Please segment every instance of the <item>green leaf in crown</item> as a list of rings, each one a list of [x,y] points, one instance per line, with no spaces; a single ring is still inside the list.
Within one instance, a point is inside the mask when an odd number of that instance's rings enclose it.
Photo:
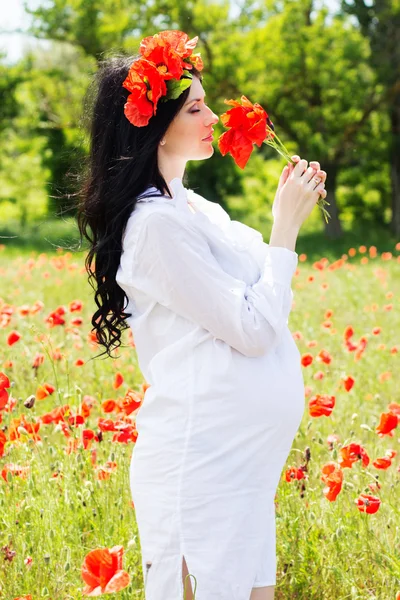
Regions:
[[[192,74],[188,71],[184,69],[183,74],[184,78],[179,80],[171,79],[166,81],[167,89],[167,94],[159,99],[164,102],[170,99],[176,99],[180,96],[182,92],[190,86],[192,82]]]

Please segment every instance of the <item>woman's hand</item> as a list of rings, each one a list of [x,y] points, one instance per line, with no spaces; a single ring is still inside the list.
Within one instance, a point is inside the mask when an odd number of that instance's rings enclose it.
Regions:
[[[326,197],[327,193],[324,187],[327,173],[320,169],[320,163],[317,161],[311,161],[307,170],[307,161],[302,160],[303,166],[297,165],[301,160],[297,155],[291,157],[295,164],[289,163],[283,170],[278,185],[272,208],[272,212],[274,219],[279,218],[281,222],[284,218],[282,215],[282,210],[291,223],[295,224],[300,228],[301,224],[311,211],[314,205],[318,201],[319,196]],[[299,210],[298,206],[294,211],[293,198],[293,193],[300,192],[300,188],[299,183],[304,188],[303,199],[307,196],[314,198],[314,202],[309,207],[307,203]],[[282,191],[285,187],[284,195],[286,200],[285,207],[281,207],[281,201]],[[313,180],[314,176],[320,180],[319,186]],[[286,205],[288,200],[291,205],[291,210],[289,213],[289,206]],[[292,182],[294,177],[297,182]],[[294,184],[297,186],[295,191]],[[287,183],[289,179],[291,183]]]

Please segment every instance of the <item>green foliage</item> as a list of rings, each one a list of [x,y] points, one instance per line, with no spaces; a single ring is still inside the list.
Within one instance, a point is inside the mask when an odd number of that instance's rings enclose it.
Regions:
[[[281,139],[290,150],[309,160],[318,160],[327,172],[328,201],[338,204],[342,222],[353,223],[361,219],[387,226],[391,218],[392,173],[388,157],[395,146],[383,69],[379,68],[379,36],[391,33],[390,18],[397,19],[395,3],[383,11],[374,6],[380,25],[372,29],[370,16],[358,12],[360,28],[347,18],[348,6],[332,18],[325,5],[318,9],[297,0],[267,1],[244,0],[235,10],[228,0],[159,0],[145,4],[137,0],[50,0],[45,4],[26,11],[32,16],[31,32],[39,37],[52,40],[51,50],[31,52],[15,66],[0,65],[0,91],[4,99],[0,109],[0,132],[9,128],[26,141],[15,148],[16,140],[7,130],[0,140],[0,180],[4,182],[0,197],[7,201],[7,213],[15,217],[18,211],[29,219],[37,215],[36,210],[17,209],[28,179],[34,181],[36,198],[47,196],[47,209],[50,215],[61,215],[70,209],[58,195],[76,190],[71,174],[79,173],[88,146],[82,131],[85,118],[82,101],[99,61],[119,50],[137,54],[139,40],[159,29],[183,29],[190,37],[199,36],[197,51],[201,52],[205,67],[203,72],[208,104],[218,116],[228,109],[223,99],[239,99],[242,94],[259,103],[267,110]],[[216,150],[211,160],[187,164],[191,187],[253,224],[271,222],[270,209],[283,162],[269,147],[256,148],[244,172],[237,168],[230,156],[221,158],[215,142]],[[41,160],[25,161],[19,191],[9,163],[16,151],[28,154],[31,142],[31,155],[38,153]],[[216,140],[225,129],[219,122],[216,127]],[[383,57],[389,57],[390,46],[385,44]],[[319,221],[313,217],[308,224],[319,227]],[[32,163],[32,178],[26,171]]]

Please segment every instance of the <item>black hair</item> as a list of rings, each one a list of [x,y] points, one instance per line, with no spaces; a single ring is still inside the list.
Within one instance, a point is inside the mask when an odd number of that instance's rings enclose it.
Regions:
[[[98,308],[93,315],[91,321],[99,344],[105,347],[105,351],[100,354],[115,358],[111,352],[121,345],[121,332],[129,327],[126,320],[132,314],[123,312],[129,298],[115,280],[122,251],[122,238],[127,222],[135,207],[137,199],[149,186],[155,186],[160,193],[171,197],[167,184],[158,167],[157,156],[158,146],[169,126],[187,99],[190,90],[190,86],[176,99],[171,99],[165,102],[158,102],[156,114],[151,117],[147,126],[137,127],[131,124],[124,113],[124,106],[130,92],[122,86],[131,65],[139,56],[127,56],[118,54],[102,61],[86,95],[86,103],[91,105],[84,113],[89,116],[89,150],[83,182],[78,193],[77,219],[81,243],[84,236],[89,242],[89,250],[85,260],[85,267],[88,274],[88,280],[95,292],[94,299]],[[190,72],[202,81],[201,73],[193,67]]]

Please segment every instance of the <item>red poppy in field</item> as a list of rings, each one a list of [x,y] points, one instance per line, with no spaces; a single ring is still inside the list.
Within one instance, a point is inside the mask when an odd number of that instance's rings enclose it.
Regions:
[[[390,458],[388,457],[381,457],[376,459],[372,463],[375,468],[376,468],[385,470],[391,466],[392,462]]]
[[[139,394],[133,390],[129,390],[124,398],[122,402],[122,410],[127,416],[140,407],[144,398]]]
[[[89,552],[85,558],[81,570],[82,577],[86,585],[82,593],[88,596],[96,596],[107,593],[115,593],[127,587],[130,583],[130,575],[122,569],[122,561],[124,549],[122,545],[110,548],[99,548]]]
[[[274,137],[273,129],[273,125],[269,118],[268,114],[259,103],[252,104],[243,94],[241,97],[241,103],[234,100],[224,100],[225,104],[235,107],[221,115],[221,121],[225,127],[230,129],[222,134],[219,138],[218,145],[222,155],[231,154],[235,162],[243,170],[253,150],[255,143],[259,148],[266,139]]]
[[[25,415],[21,414],[19,417],[11,419],[8,432],[9,432],[9,440],[12,441],[19,440],[21,436],[21,429],[22,427],[25,431],[24,435],[31,435],[35,441],[41,441],[41,437],[37,434],[41,426],[41,423],[39,419],[33,423],[29,423],[26,419]]]
[[[106,461],[108,462],[104,465],[99,465],[96,470],[96,475],[98,480],[106,480],[110,478],[112,472],[114,472],[117,468],[117,463],[114,461]]]
[[[20,596],[13,599],[15,600],[32,600],[32,596],[29,594],[28,595]]]
[[[0,372],[0,410],[4,409],[6,406],[8,402],[9,398],[9,394],[7,391],[8,388],[10,388],[10,382],[8,377],[4,373]]]
[[[354,361],[360,360],[363,354],[368,343],[368,342],[367,338],[363,337],[361,337],[358,343],[358,345],[355,351]]]
[[[377,497],[370,495],[361,493],[355,501],[359,510],[368,514],[373,514],[377,512],[381,504],[381,500]]]
[[[81,300],[73,300],[75,301],[71,301],[69,305],[69,311],[72,312],[81,311],[83,306],[83,304]]]
[[[126,443],[127,444],[130,442],[136,442],[138,435],[135,425],[126,424],[124,427],[119,429],[114,435],[112,439],[112,442]]]
[[[92,429],[85,429],[83,430],[82,431],[82,439],[85,450],[90,448],[93,440],[97,442],[99,442],[99,438],[98,437]]]
[[[295,467],[291,467],[285,471],[285,478],[287,482],[290,482],[294,480],[300,480],[305,478],[305,473],[303,469]]]
[[[32,368],[36,369],[44,362],[45,358],[44,354],[42,353],[37,352],[33,358],[32,361]]]
[[[343,480],[343,471],[337,463],[333,462],[329,462],[322,466],[322,474],[321,479],[327,486],[323,489],[323,493],[329,501],[335,501],[342,488]]]
[[[138,127],[146,126],[152,116],[156,114],[158,100],[167,93],[166,82],[154,63],[144,59],[135,60],[130,69],[127,77],[123,83],[123,87],[131,92],[124,106],[124,111],[125,115],[132,124]]]
[[[113,384],[112,383],[114,389],[118,389],[123,383],[124,382],[124,378],[122,374],[119,372],[118,371],[115,375],[114,381]]]
[[[51,411],[43,414],[38,418],[43,424],[47,424],[52,423],[57,424],[61,422],[64,422],[64,418],[65,414],[70,412],[70,408],[69,405],[65,405],[56,407]]]
[[[326,416],[330,416],[335,405],[335,396],[322,395],[318,394],[309,399],[309,410],[310,416],[315,417]]]
[[[113,399],[107,399],[103,401],[101,405],[102,409],[105,413],[109,413],[114,412],[117,408],[118,410],[118,406],[117,402]]]
[[[344,380],[343,378],[343,384],[346,390],[346,391],[350,391],[353,388],[355,381],[351,376],[347,376]]]
[[[73,415],[69,416],[68,421],[69,425],[74,426],[76,427],[84,424],[85,422],[85,420],[82,415],[76,414],[78,415]]]
[[[10,386],[10,382],[9,379],[7,375],[1,372],[0,373],[0,390],[11,387]]]
[[[7,343],[10,347],[11,346],[17,342],[18,342],[21,337],[21,335],[15,330],[11,332],[10,333],[7,338]]]
[[[301,365],[304,367],[306,367],[313,363],[313,356],[309,353],[305,353],[307,354],[303,354],[301,358]]]
[[[10,464],[5,464],[1,472],[1,477],[8,483],[7,473],[11,473],[14,476],[18,476],[22,478],[22,479],[26,479],[28,475],[30,470],[30,466],[21,466],[14,463],[8,463]]]
[[[7,439],[5,434],[1,429],[0,431],[0,456],[1,458],[4,454],[4,449],[6,442],[7,444]]]
[[[8,403],[9,395],[6,389],[1,389],[0,387],[0,410],[4,409]]]
[[[65,321],[64,316],[66,312],[66,308],[62,306],[58,306],[55,310],[51,312],[47,318],[46,317],[45,322],[50,326],[48,327],[52,328],[58,325],[65,325]]]
[[[108,431],[117,431],[116,427],[115,426],[115,422],[111,419],[98,418],[98,425],[99,430],[103,432]]]
[[[392,459],[397,455],[397,451],[393,449],[389,449],[385,452],[385,456],[391,459]]]
[[[42,400],[48,396],[54,393],[54,392],[56,388],[50,384],[48,383],[44,383],[43,385],[39,385],[36,392],[36,399],[38,400]]]
[[[322,349],[317,356],[317,359],[326,364],[330,364],[332,361],[332,357],[330,353],[326,350]]]
[[[386,435],[393,436],[393,430],[397,428],[398,423],[398,419],[397,415],[392,412],[386,413],[381,413],[379,425],[375,429],[376,433],[381,436]]]
[[[359,444],[355,443],[350,443],[349,445],[345,446],[340,449],[339,465],[343,468],[352,468],[352,464],[356,462],[361,459],[363,467],[367,467],[370,461],[369,457],[364,447]]]

